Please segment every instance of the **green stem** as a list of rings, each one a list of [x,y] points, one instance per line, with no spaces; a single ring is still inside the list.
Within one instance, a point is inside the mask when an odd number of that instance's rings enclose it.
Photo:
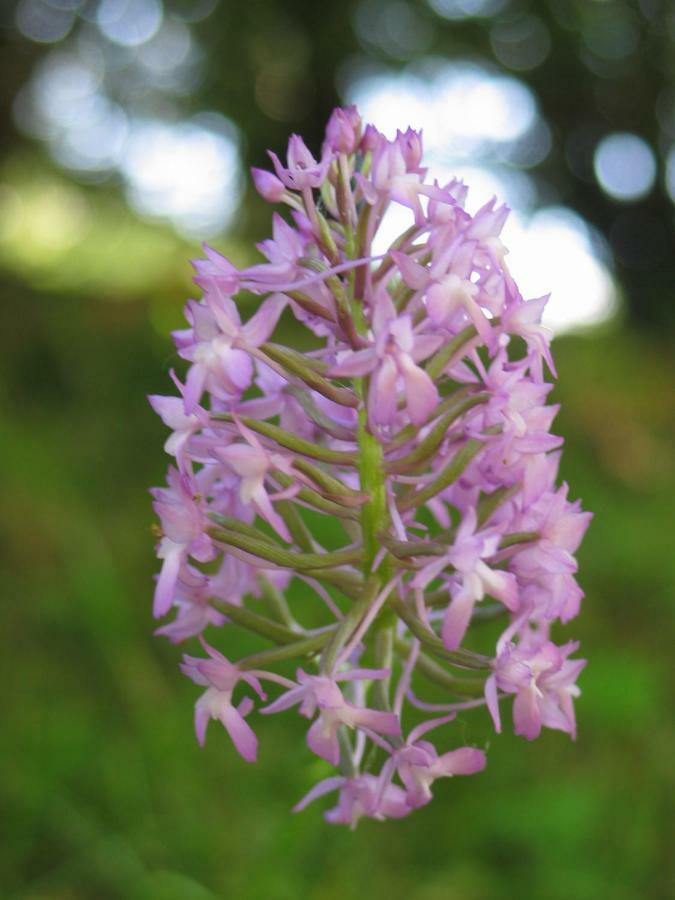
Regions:
[[[425,438],[411,451],[407,455],[398,458],[387,464],[387,471],[391,473],[407,473],[421,464],[426,464],[431,456],[447,436],[450,425],[460,417],[463,413],[476,406],[487,402],[488,398],[487,394],[478,394],[463,399],[446,415],[440,419],[429,431]]]
[[[256,433],[273,441],[280,446],[299,454],[324,462],[348,466],[355,464],[355,454],[351,452],[335,450],[314,444],[273,424],[263,421],[240,415],[239,420],[243,425]],[[210,418],[227,423],[235,423],[235,417],[228,413],[214,413]]]
[[[371,579],[364,587],[361,596],[348,611],[335,630],[331,640],[327,645],[321,658],[321,672],[331,674],[339,653],[352,635],[367,612],[378,591],[378,583],[376,579]]]
[[[283,626],[295,632],[298,627],[292,615],[284,594],[265,576],[259,576],[259,582],[261,589],[262,598],[266,604],[269,612],[273,618]]]
[[[405,623],[413,635],[435,656],[457,667],[462,668],[479,670],[487,670],[491,668],[492,660],[488,657],[463,649],[447,650],[441,639],[422,622],[417,617],[412,609],[396,595],[389,598],[389,604],[393,610]]]
[[[401,512],[418,507],[435,496],[459,478],[472,460],[484,446],[484,442],[473,438],[468,440],[451,460],[441,473],[422,489],[413,489],[403,496],[397,506]]]
[[[358,437],[359,449],[359,467],[361,491],[367,494],[369,498],[361,509],[361,522],[363,541],[363,571],[366,578],[370,575],[375,558],[380,548],[378,533],[386,531],[388,523],[387,501],[384,477],[384,459],[382,446],[377,439],[368,428],[366,408],[364,404],[359,411]]]
[[[477,679],[461,679],[454,676],[433,660],[420,651],[417,657],[415,668],[430,681],[459,697],[474,697],[481,696],[484,691],[484,681]],[[404,639],[395,639],[395,650],[406,660],[412,650],[410,646]]]
[[[381,627],[376,633],[374,651],[376,668],[389,669],[390,675],[386,678],[375,681],[373,685],[373,698],[376,707],[383,710],[391,710],[390,695],[391,672],[393,661],[393,655],[395,623]]]
[[[224,529],[212,528],[207,531],[215,541],[235,548],[284,568],[297,569],[295,570],[329,568],[336,566],[360,563],[362,559],[360,549],[348,549],[320,554],[314,553],[302,553],[277,547],[263,541],[254,539],[239,533]]]
[[[244,607],[220,600],[213,601],[219,606],[231,621],[252,632],[280,644],[290,644],[298,641],[298,634],[290,629],[271,620],[252,612]]]
[[[242,670],[248,670],[262,668],[266,668],[275,663],[316,653],[328,642],[332,635],[332,629],[299,640],[253,654],[239,661],[237,665]]]

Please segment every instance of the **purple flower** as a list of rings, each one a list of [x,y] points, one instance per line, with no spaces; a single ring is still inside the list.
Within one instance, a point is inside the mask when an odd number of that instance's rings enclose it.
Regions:
[[[397,387],[401,382],[404,388],[405,404],[412,422],[419,425],[426,421],[438,402],[438,392],[431,378],[417,363],[427,358],[440,344],[438,336],[415,334],[410,316],[398,316],[391,300],[385,291],[380,291],[376,297],[372,318],[372,345],[367,349],[342,353],[329,372],[335,376],[359,376],[372,373],[368,403],[369,414],[373,422],[379,425],[392,425],[397,415]]]
[[[395,752],[393,759],[400,778],[406,790],[406,800],[410,807],[414,808],[425,805],[432,800],[431,786],[437,778],[459,775],[469,775],[482,771],[486,765],[486,757],[483,751],[470,747],[464,747],[444,753],[439,756],[434,746],[429,741],[420,741],[411,745],[407,744]]]
[[[294,812],[300,811],[317,798],[338,789],[339,795],[338,805],[324,814],[325,820],[332,824],[344,824],[355,827],[361,817],[366,817],[382,821],[391,818],[402,818],[412,811],[407,802],[405,793],[399,786],[389,784],[383,791],[377,776],[366,774],[350,778],[340,777],[326,779],[315,786],[294,808]]]
[[[174,604],[177,608],[177,615],[174,621],[156,629],[155,634],[167,636],[173,643],[182,642],[188,638],[202,634],[208,625],[221,626],[226,623],[226,617],[211,606],[210,602],[214,594],[212,579],[186,564],[179,573],[174,594]]]
[[[239,272],[235,266],[221,254],[204,243],[203,248],[207,258],[193,260],[193,265],[198,273],[193,281],[205,290],[216,289],[230,295],[236,292],[239,288]]]
[[[188,306],[188,318],[192,325],[191,329],[175,332],[174,336],[180,355],[193,363],[188,373],[184,393],[186,415],[194,413],[203,392],[206,388],[220,399],[238,398],[251,382],[253,367],[248,351],[264,342],[274,328],[285,305],[285,299],[279,296],[270,297],[247,323],[242,325],[237,307],[231,299],[206,293],[207,304],[190,302]]]
[[[209,656],[208,660],[185,655],[181,669],[194,683],[208,687],[198,700],[195,707],[195,731],[200,745],[204,744],[208,722],[214,718],[221,722],[230,736],[238,752],[248,762],[255,762],[257,754],[257,738],[243,717],[251,708],[250,698],[245,699],[237,708],[232,704],[232,694],[239,681],[243,681],[251,686],[261,699],[267,698],[259,681],[254,675],[241,671],[216,650],[203,642],[203,645]]]
[[[345,108],[338,108],[334,110],[329,119],[326,129],[326,144],[330,151],[348,154],[354,153],[358,147],[361,135],[361,118],[356,107],[352,105]]]
[[[388,735],[400,735],[400,722],[394,713],[359,707],[345,700],[336,682],[357,679],[382,679],[387,673],[377,670],[355,670],[351,672],[338,674],[335,679],[323,676],[311,676],[298,669],[297,676],[298,684],[261,711],[267,713],[279,712],[299,703],[301,715],[312,719],[318,710],[319,715],[309,730],[307,740],[309,747],[319,756],[336,766],[339,761],[339,746],[337,732],[342,724],[351,728],[366,727],[376,733]]]
[[[219,447],[216,451],[219,459],[233,470],[240,479],[239,495],[243,503],[252,505],[257,513],[263,517],[285,541],[291,542],[291,538],[286,525],[281,517],[274,509],[270,496],[265,486],[265,481],[269,474],[275,469],[289,475],[294,475],[292,463],[283,455],[266,451],[254,433],[249,429],[238,423],[239,430],[246,443],[233,443],[225,447]]]
[[[578,648],[578,642],[571,642],[560,647],[547,640],[540,643],[535,640],[531,641],[525,640],[521,645],[507,644],[497,658],[495,672],[486,685],[486,694],[491,714],[497,731],[501,730],[496,690],[516,695],[513,707],[514,732],[531,740],[538,738],[542,726],[568,732],[572,738],[576,738],[576,728],[573,700],[581,694],[575,680],[586,664],[586,660],[569,660],[568,656]]]
[[[195,493],[187,476],[171,468],[168,475],[169,488],[153,490],[154,508],[160,518],[163,532],[157,555],[164,562],[156,585],[153,612],[156,618],[166,614],[171,606],[180,568],[189,556],[200,562],[206,562],[214,557],[214,549],[211,540],[205,532],[206,518],[200,504],[195,499]]]
[[[280,202],[283,198],[285,193],[285,188],[283,183],[271,173],[258,168],[252,167],[251,172],[256,189],[261,196],[269,202],[276,203]]]
[[[544,726],[575,734],[576,679],[585,661],[570,658],[577,643],[552,644],[553,627],[578,615],[584,593],[577,582],[576,552],[591,518],[557,481],[562,439],[551,432],[558,407],[548,401],[555,371],[544,313],[547,297],[524,299],[508,269],[501,233],[509,210],[493,199],[472,215],[465,208],[468,189],[460,180],[430,181],[422,161],[422,134],[409,128],[390,140],[349,107],[332,112],[319,159],[296,134],[290,138],[285,164],[272,152],[273,172],[252,169],[254,184],[263,198],[288,208],[272,215],[271,236],[257,244],[261,259],[241,270],[210,246],[194,264],[202,296],[185,307],[189,327],[174,334],[178,355],[188,363],[174,397],[151,396],[151,404],[172,432],[164,448],[174,460],[166,487],[152,491],[161,526],[154,615],[175,614],[156,631],[176,643],[199,636],[209,658],[185,657],[183,671],[206,690],[197,702],[194,723],[201,743],[211,717],[221,721],[245,760],[254,760],[258,744],[247,719],[254,699],[232,700],[241,680],[262,698],[261,678],[284,689],[262,712],[279,712],[296,707],[310,720],[307,745],[340,772],[316,785],[295,809],[335,790],[339,801],[325,816],[329,822],[353,825],[361,818],[398,818],[430,802],[437,778],[478,773],[487,763],[483,750],[423,740],[428,730],[453,721],[458,711],[486,705],[500,732],[499,703],[512,695],[514,730],[532,740]],[[392,203],[411,209],[413,222],[383,253],[373,251]],[[225,628],[233,647],[243,631],[251,633],[250,655],[235,664],[202,641],[207,627],[210,636]],[[494,655],[478,652],[477,621],[495,615],[503,624]],[[298,681],[280,674],[293,661]],[[239,311],[253,300],[255,308],[243,322]],[[416,725],[401,736],[413,708]],[[297,322],[279,320],[288,306]]]
[[[459,527],[452,547],[447,554],[423,567],[413,581],[415,586],[423,588],[451,564],[457,574],[449,575],[450,591],[452,599],[443,620],[442,637],[447,649],[456,649],[461,643],[469,624],[475,603],[488,594],[501,602],[512,611],[518,610],[518,586],[515,575],[489,567],[484,560],[496,554],[501,536],[499,532],[493,531],[476,532],[476,509],[470,508]]]
[[[268,152],[279,180],[288,188],[295,190],[301,190],[320,187],[326,176],[331,159],[331,152],[327,149],[319,162],[316,161],[306,146],[302,138],[297,135],[292,135],[289,141],[287,153],[287,167],[283,167],[277,155],[271,151]]]

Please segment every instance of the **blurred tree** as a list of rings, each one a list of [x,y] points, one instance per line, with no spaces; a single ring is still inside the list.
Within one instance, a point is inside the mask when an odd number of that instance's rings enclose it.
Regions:
[[[106,88],[119,105],[170,118],[207,108],[226,114],[240,129],[246,142],[243,151],[247,164],[265,164],[267,146],[282,151],[288,131],[301,131],[317,147],[330,109],[340,101],[337,82],[354,59],[396,69],[429,55],[451,59],[472,59],[510,73],[530,86],[553,138],[549,154],[530,169],[541,201],[566,204],[576,210],[607,238],[634,323],[659,328],[674,321],[675,221],[673,206],[675,155],[674,7],[663,0],[563,0],[417,0],[346,0],[338,5],[304,0],[250,0],[246,3],[203,0],[165,0],[164,18],[188,29],[196,48],[195,69],[183,85],[138,91],[139,75],[127,76],[138,47],[124,44],[106,72]],[[8,155],[23,139],[12,122],[12,101],[38,62],[60,42],[104,40],[101,15],[136,16],[135,27],[142,28],[151,9],[162,11],[158,0],[55,3],[51,0],[23,0],[2,4],[1,152]],[[605,136],[626,132],[644,141],[656,159],[656,175],[642,195],[618,200],[607,192],[597,168],[597,146]],[[72,17],[58,28],[50,18],[57,10]],[[618,167],[629,168],[636,162],[625,156]]]

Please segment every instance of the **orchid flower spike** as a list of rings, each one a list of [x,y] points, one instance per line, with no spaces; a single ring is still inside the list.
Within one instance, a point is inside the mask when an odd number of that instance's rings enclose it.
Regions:
[[[584,667],[576,642],[554,643],[553,626],[576,618],[582,602],[575,555],[591,517],[557,480],[562,440],[551,431],[558,407],[546,402],[556,374],[544,315],[547,297],[523,298],[504,262],[506,251],[500,236],[509,210],[494,199],[473,214],[466,209],[468,187],[456,179],[444,184],[426,177],[421,133],[407,128],[389,141],[352,106],[332,112],[321,148],[310,149],[299,135],[291,135],[284,160],[271,151],[272,170],[252,169],[253,184],[264,201],[279,205],[257,261],[242,270],[211,246],[195,264],[199,297],[186,304],[187,327],[173,335],[185,371],[172,377],[177,394],[149,400],[171,433],[164,446],[171,459],[166,486],[153,490],[160,565],[154,595],[153,614],[163,621],[155,633],[177,643],[201,641],[201,650],[184,656],[181,671],[203,690],[195,705],[195,732],[200,745],[214,719],[246,762],[258,759],[255,716],[297,711],[311,722],[297,731],[303,757],[318,757],[335,771],[310,789],[296,810],[335,792],[338,802],[324,814],[327,822],[354,827],[359,820],[400,818],[431,802],[434,783],[441,778],[478,775],[488,762],[484,747],[472,746],[469,718],[456,727],[456,712],[484,706],[499,734],[510,706],[514,733],[532,741],[547,727],[576,737],[577,678]],[[373,251],[387,209],[395,206],[408,222],[384,253]],[[475,640],[477,622],[494,619],[494,644]],[[248,656],[236,651],[244,631]],[[438,689],[447,691],[448,701],[438,704]]]

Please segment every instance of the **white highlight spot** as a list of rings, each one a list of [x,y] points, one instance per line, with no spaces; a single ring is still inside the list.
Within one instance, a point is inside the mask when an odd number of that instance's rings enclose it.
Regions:
[[[101,31],[111,42],[128,47],[140,46],[152,38],[158,30],[162,22],[163,10],[160,0],[102,0],[97,13],[97,23]]]
[[[536,121],[537,111],[534,96],[524,83],[512,77],[492,74],[481,66],[469,62],[433,64],[424,77],[405,72],[397,76],[386,74],[366,77],[356,82],[348,100],[357,104],[365,121],[372,121],[385,133],[392,135],[396,128],[411,126],[424,131],[426,153],[443,157],[484,153],[490,146],[509,143],[524,135]]]
[[[429,0],[429,4],[436,13],[444,18],[455,20],[471,17],[490,17],[503,8],[509,0]]]
[[[610,273],[595,254],[588,228],[582,219],[569,209],[562,207],[550,207],[539,210],[527,222],[515,215],[508,218],[502,237],[509,250],[507,264],[523,295],[527,299],[550,293],[551,297],[545,309],[543,321],[558,334],[575,328],[599,324],[612,316],[616,308],[616,292]]]
[[[241,178],[237,138],[233,127],[223,116],[210,115],[173,125],[151,120],[140,121],[134,125],[121,166],[121,171],[128,183],[128,199],[141,213],[170,219],[177,228],[186,233],[205,237],[220,232],[230,220],[238,203]]]
[[[454,177],[462,178],[470,189],[466,208],[473,214],[494,195],[512,209],[501,237],[509,251],[507,263],[525,299],[552,294],[543,321],[557,333],[599,323],[612,317],[617,303],[615,285],[585,222],[568,208],[552,207],[533,212],[537,200],[533,180],[525,173],[491,163],[484,148],[501,139],[512,144],[538,123],[535,103],[527,88],[515,79],[496,77],[474,65],[453,64],[441,69],[441,75],[426,81],[412,75],[367,77],[353,84],[348,101],[358,103],[364,118],[392,137],[397,128],[404,129],[410,124],[424,129],[425,158],[429,164],[429,176],[445,184]],[[376,236],[374,253],[384,253],[394,239],[413,222],[411,211],[392,203]],[[675,148],[671,165],[673,190],[675,197]]]
[[[74,13],[71,9],[48,3],[43,0],[21,0],[16,11],[16,23],[19,30],[22,34],[31,40],[42,43],[54,43],[63,39],[70,31],[74,22]]]
[[[653,151],[643,139],[631,133],[622,132],[608,135],[597,146],[594,157],[594,167],[596,178],[605,192],[615,199],[627,201],[636,200],[646,195],[652,188],[656,175],[656,162]]]

